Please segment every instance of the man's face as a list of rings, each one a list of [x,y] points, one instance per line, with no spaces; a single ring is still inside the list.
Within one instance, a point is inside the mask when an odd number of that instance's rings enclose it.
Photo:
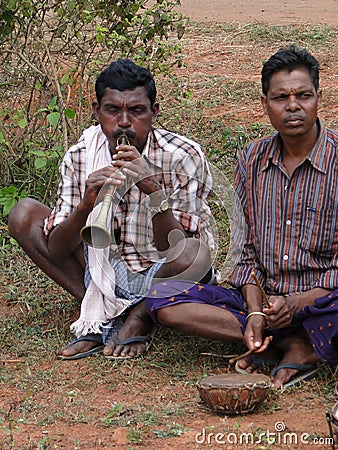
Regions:
[[[301,137],[313,133],[317,133],[316,128],[317,111],[321,101],[321,91],[316,92],[307,69],[296,69],[291,72],[284,70],[275,73],[271,78],[270,85],[266,96],[262,95],[262,103],[264,112],[269,116],[271,123],[276,130],[280,132],[281,136],[290,137]]]
[[[141,153],[145,144],[151,125],[156,121],[158,113],[158,104],[151,105],[150,99],[148,98],[145,87],[141,86],[131,90],[121,91],[114,89],[107,88],[99,106],[96,100],[93,103],[93,111],[96,119],[101,125],[103,131],[108,139],[112,153],[116,152],[117,139],[118,135],[124,133],[128,136],[131,145],[134,145]]]

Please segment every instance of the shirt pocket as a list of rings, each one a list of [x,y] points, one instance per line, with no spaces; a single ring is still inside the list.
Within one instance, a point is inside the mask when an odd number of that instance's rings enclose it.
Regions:
[[[304,221],[302,220],[304,225],[301,230],[299,244],[302,249],[308,251],[313,254],[318,256],[331,257],[337,252],[338,237],[338,233],[336,225],[337,217],[337,210],[332,208],[318,209],[310,205],[307,205],[304,212]]]

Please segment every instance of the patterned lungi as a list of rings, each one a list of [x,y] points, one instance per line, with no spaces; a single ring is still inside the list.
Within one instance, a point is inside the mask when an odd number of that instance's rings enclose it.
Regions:
[[[157,316],[157,311],[162,308],[169,307],[182,303],[195,303],[211,305],[227,310],[236,317],[240,324],[243,335],[246,328],[246,317],[248,313],[246,304],[239,290],[212,285],[207,285],[177,280],[159,283],[154,285],[145,300],[145,306],[154,323],[158,323]],[[314,306],[306,306],[294,316],[291,326],[280,329],[267,328],[263,337],[272,335],[275,343],[287,336],[305,329],[315,351],[321,361],[331,365],[338,365],[338,288],[330,293],[316,300]]]

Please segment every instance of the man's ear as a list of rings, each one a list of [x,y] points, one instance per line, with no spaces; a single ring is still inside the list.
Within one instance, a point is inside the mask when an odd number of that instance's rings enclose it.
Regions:
[[[94,99],[92,102],[92,111],[95,118],[98,123],[99,121],[99,104],[97,100],[98,99]]]
[[[320,90],[322,89],[318,90],[317,94],[318,102],[318,108],[319,110],[322,106],[322,90]]]
[[[153,125],[156,121],[159,113],[159,103],[154,103],[154,105],[152,107],[152,114],[153,112],[152,119],[152,123]]]
[[[266,115],[268,115],[267,106],[267,99],[266,95],[262,94],[261,97],[261,102],[263,110]]]

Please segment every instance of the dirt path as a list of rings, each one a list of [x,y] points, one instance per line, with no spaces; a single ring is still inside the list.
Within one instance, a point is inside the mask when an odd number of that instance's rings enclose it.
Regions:
[[[296,1],[292,0],[253,0],[249,1],[239,0],[181,0],[181,6],[180,10],[194,21],[205,22],[215,21],[222,22],[243,22],[241,23],[254,22],[281,25],[300,23],[337,25],[338,21],[338,0],[326,0],[322,1],[314,0],[300,0]]]

